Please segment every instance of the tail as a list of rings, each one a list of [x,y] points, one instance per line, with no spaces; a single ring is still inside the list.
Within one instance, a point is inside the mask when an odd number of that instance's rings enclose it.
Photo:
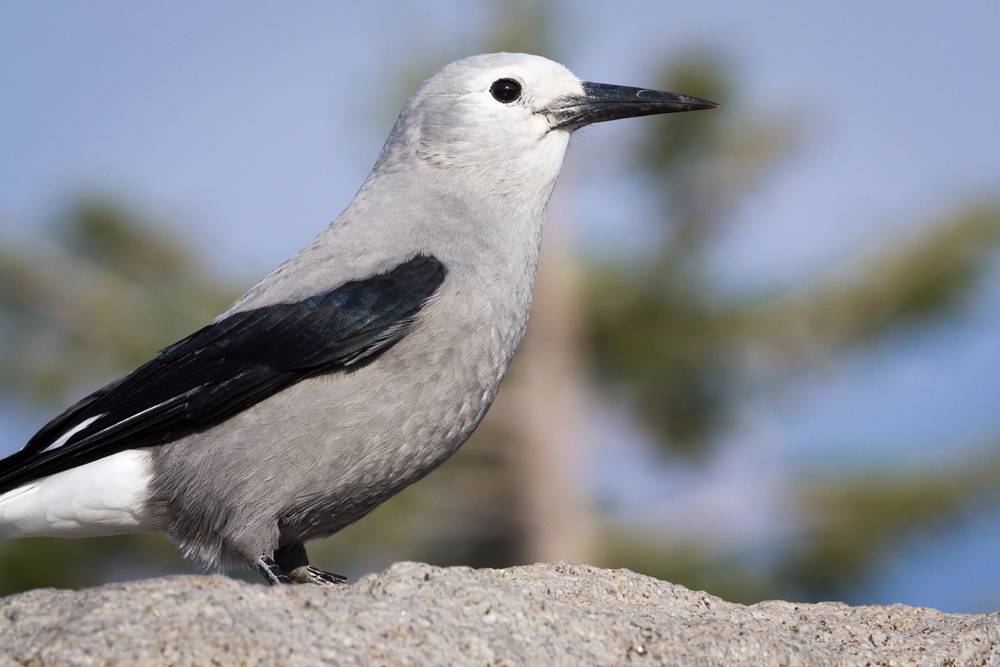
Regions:
[[[0,494],[0,540],[37,536],[76,538],[150,531],[155,530],[145,509],[151,472],[151,456],[146,450],[127,450],[77,467],[29,482]]]
[[[30,515],[38,513],[38,492],[39,482],[21,486],[0,495],[0,539],[15,539],[32,535]]]

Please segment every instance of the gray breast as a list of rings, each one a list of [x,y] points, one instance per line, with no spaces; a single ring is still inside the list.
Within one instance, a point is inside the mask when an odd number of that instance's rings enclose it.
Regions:
[[[453,454],[478,425],[495,396],[523,330],[526,315],[481,291],[472,294],[460,284],[448,285],[428,307],[418,326],[398,345],[365,369],[348,375],[316,378],[311,388],[334,397],[328,414],[312,416],[321,431],[315,433],[317,441],[326,443],[313,459],[322,461],[331,478],[310,486],[313,493],[318,485],[328,489],[321,497],[310,498],[310,488],[301,489],[282,518],[283,530],[305,538],[332,532],[357,519],[392,495],[426,475]],[[311,391],[306,384],[299,391]]]
[[[215,427],[155,450],[154,503],[165,529],[180,542],[211,553],[191,555],[211,562],[219,557],[212,550],[227,551],[225,544],[214,545],[214,535],[231,535],[233,526],[246,533],[278,530],[281,544],[328,535],[351,523],[446,460],[469,437],[494,398],[523,330],[530,304],[482,283],[482,276],[458,267],[450,272],[439,293],[425,307],[413,329],[401,341],[370,364],[356,370],[308,378]]]

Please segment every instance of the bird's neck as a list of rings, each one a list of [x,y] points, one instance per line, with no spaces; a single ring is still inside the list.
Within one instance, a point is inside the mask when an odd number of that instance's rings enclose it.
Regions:
[[[566,147],[566,136],[557,136],[531,152],[530,158],[513,158],[501,167],[489,168],[476,164],[462,166],[460,160],[443,167],[439,162],[414,159],[399,163],[383,157],[349,208],[346,216],[381,224],[386,220],[394,229],[385,230],[387,234],[409,236],[412,242],[443,260],[450,259],[453,263],[500,264],[527,269],[532,276],[536,267],[544,213],[560,170]]]

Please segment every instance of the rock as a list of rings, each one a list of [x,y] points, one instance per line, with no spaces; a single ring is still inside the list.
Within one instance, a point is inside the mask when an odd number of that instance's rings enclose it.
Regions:
[[[416,563],[399,563],[381,574],[366,576],[353,585],[330,589],[307,586],[269,588],[217,576],[182,576],[110,585],[82,591],[38,590],[0,600],[0,665],[73,665],[135,664],[140,665],[338,664],[351,665],[747,665],[920,664],[977,665],[1000,664],[1000,614],[960,615],[900,605],[853,607],[837,603],[805,604],[770,601],[746,607],[624,570],[606,570],[578,564],[544,564],[500,570],[444,569]]]

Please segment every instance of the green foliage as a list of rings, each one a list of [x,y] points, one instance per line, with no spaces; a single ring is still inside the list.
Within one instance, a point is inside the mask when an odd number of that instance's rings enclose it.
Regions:
[[[46,231],[47,244],[20,248],[0,243],[0,348],[18,353],[0,355],[0,382],[22,401],[29,399],[51,406],[75,399],[81,385],[101,383],[148,360],[155,351],[205,324],[232,300],[237,292],[210,275],[199,258],[172,235],[108,199],[89,196],[74,203]],[[119,576],[122,570],[138,576],[185,570],[174,547],[161,537],[128,536],[108,539],[64,540],[35,539],[0,543],[0,594],[41,586],[84,586]]]
[[[815,480],[800,486],[796,505],[807,523],[805,533],[796,547],[792,549],[779,571],[778,578],[790,592],[812,599],[830,598],[842,590],[863,584],[872,564],[880,561],[889,551],[908,537],[946,524],[973,504],[995,502],[1000,494],[1000,450],[992,448],[984,455],[966,464],[938,469],[876,474],[871,472],[825,480]]]
[[[723,101],[722,109],[649,120],[639,144],[637,168],[658,195],[665,233],[662,243],[627,265],[599,265],[590,272],[587,321],[591,357],[599,376],[625,389],[640,416],[672,451],[693,455],[703,454],[715,435],[726,426],[738,385],[739,361],[728,323],[732,306],[716,299],[703,251],[731,221],[730,216],[747,194],[788,155],[795,142],[792,123],[756,118],[742,112],[725,63],[716,56],[692,52],[665,70],[660,83],[666,89]]]
[[[607,527],[601,536],[599,560],[602,566],[614,568],[620,567],[682,585],[693,590],[703,590],[732,602],[751,603],[774,597],[779,585],[765,569],[752,567],[737,556],[720,556],[717,549],[687,542],[672,545],[660,536],[647,534],[635,527]]]
[[[120,579],[134,579],[189,571],[189,567],[182,562],[176,549],[164,536],[140,535],[70,540],[39,538],[0,542],[0,596],[40,587],[77,588]]]
[[[696,453],[723,424],[724,410],[730,401],[734,370],[728,360],[717,318],[694,284],[675,272],[628,274],[628,268],[602,267],[589,274],[587,335],[591,351],[588,359],[599,376],[625,389],[644,421],[676,451]]]
[[[230,302],[237,292],[210,275],[194,253],[150,222],[110,201],[91,196],[76,201],[46,232],[47,244],[13,249],[7,244],[0,246],[0,345],[19,354],[0,356],[0,383],[17,387],[20,395],[43,401],[65,399],[76,385],[99,382],[147,360],[154,351],[200,328]]]
[[[867,259],[834,274],[808,278],[804,289],[799,283],[767,296],[720,297],[704,252],[733,224],[733,214],[758,184],[771,176],[796,144],[795,122],[758,117],[739,106],[739,96],[720,58],[695,54],[677,61],[663,76],[663,87],[725,101],[720,111],[686,114],[643,125],[646,133],[639,142],[639,167],[660,197],[661,213],[667,232],[660,244],[628,264],[597,265],[589,273],[587,308],[589,353],[599,377],[624,390],[641,418],[660,436],[660,443],[673,452],[702,457],[725,427],[746,386],[761,387],[759,359],[766,360],[767,376],[786,377],[822,357],[879,341],[884,336],[947,317],[977,284],[1000,237],[1000,203],[987,201],[960,206],[901,242],[896,238],[868,251]]]
[[[640,173],[658,195],[665,232],[661,243],[627,264],[593,265],[588,273],[587,320],[588,359],[601,384],[629,397],[636,413],[668,452],[704,458],[747,393],[782,389],[784,380],[851,351],[954,315],[990,266],[1000,235],[1000,201],[959,202],[951,211],[865,250],[862,258],[765,295],[719,296],[705,252],[734,221],[734,214],[757,186],[772,176],[798,143],[795,121],[770,112],[763,118],[741,107],[730,68],[713,54],[695,53],[672,64],[661,80],[663,87],[723,102],[719,111],[682,115],[644,124],[637,154]],[[807,529],[769,568],[751,567],[737,557],[721,558],[713,549],[686,542],[671,544],[630,533],[605,541],[604,564],[622,565],[739,601],[776,597],[818,599],[858,586],[886,553],[914,533],[938,526],[998,490],[996,458],[992,454],[968,468],[831,478],[822,484],[801,486],[796,510]]]
[[[720,554],[718,549],[689,541],[672,542],[634,527],[608,525],[601,537],[600,563],[609,567],[624,567],[738,602],[754,602],[765,599],[815,601],[839,598],[846,591],[862,590],[873,568],[910,538],[947,526],[970,507],[994,505],[1000,497],[1000,449],[994,447],[962,464],[931,470],[914,469],[850,474],[843,472],[824,478],[811,478],[797,482],[793,496],[794,515],[802,523],[790,545],[763,559],[754,559],[738,554]]]
[[[864,259],[802,287],[766,297],[733,311],[729,325],[746,345],[792,369],[810,361],[875,341],[882,337],[943,319],[956,313],[958,308],[978,284],[1000,240],[1000,202],[981,201],[961,205],[937,219],[924,224],[907,238],[890,240],[869,251]]]

